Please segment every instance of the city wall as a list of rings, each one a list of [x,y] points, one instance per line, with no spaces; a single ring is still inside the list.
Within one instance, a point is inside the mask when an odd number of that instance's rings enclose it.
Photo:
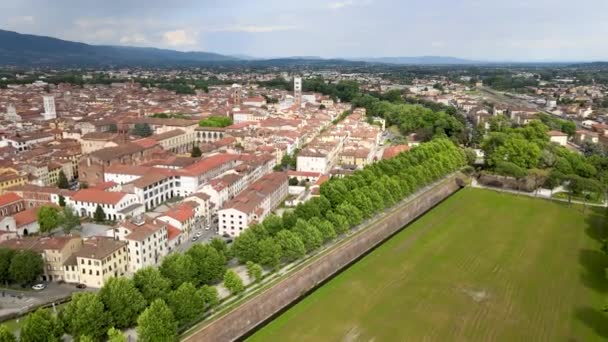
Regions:
[[[225,315],[201,327],[183,340],[185,341],[211,341],[216,342],[231,341],[241,338],[268,320],[324,281],[328,279],[397,232],[436,205],[457,191],[463,183],[457,176],[452,176],[442,182],[420,194],[413,200],[399,204],[397,208],[360,233],[353,236],[347,241],[328,252],[270,288],[252,298]]]

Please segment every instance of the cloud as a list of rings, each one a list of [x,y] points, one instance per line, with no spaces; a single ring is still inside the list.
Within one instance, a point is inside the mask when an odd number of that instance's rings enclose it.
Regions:
[[[355,5],[353,0],[345,0],[343,1],[339,1],[330,3],[328,6],[330,9],[335,10]]]
[[[16,23],[22,24],[24,23],[29,24],[34,22],[34,16],[18,16],[16,17],[11,17],[8,21],[12,24],[18,24]]]
[[[270,25],[266,26],[262,25],[237,25],[233,26],[210,30],[217,32],[234,32],[257,33],[266,33],[271,32],[286,31],[295,29],[295,26],[283,25]]]
[[[169,31],[163,33],[163,40],[167,45],[172,46],[189,46],[196,45],[197,39],[198,34],[194,32],[181,29]]]
[[[119,40],[121,44],[145,44],[149,43],[149,41],[145,35],[138,33],[134,33],[134,34],[123,36]]]

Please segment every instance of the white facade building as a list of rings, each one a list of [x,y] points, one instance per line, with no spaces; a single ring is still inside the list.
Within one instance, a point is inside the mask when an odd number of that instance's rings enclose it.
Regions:
[[[57,118],[55,104],[55,100],[53,96],[43,96],[44,112],[43,114],[44,120],[51,120]]]

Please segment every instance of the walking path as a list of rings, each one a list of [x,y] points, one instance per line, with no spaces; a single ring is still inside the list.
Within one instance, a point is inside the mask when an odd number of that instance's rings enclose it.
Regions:
[[[477,188],[481,188],[495,191],[500,192],[509,193],[517,195],[522,195],[537,198],[541,198],[555,201],[578,204],[597,207],[607,207],[608,203],[605,199],[603,203],[598,203],[586,202],[575,200],[571,200],[553,197],[552,195],[559,192],[566,192],[564,187],[560,186],[552,190],[540,188],[535,192],[530,193],[528,192],[512,190],[486,186],[481,184],[474,178],[472,178],[471,187]]]

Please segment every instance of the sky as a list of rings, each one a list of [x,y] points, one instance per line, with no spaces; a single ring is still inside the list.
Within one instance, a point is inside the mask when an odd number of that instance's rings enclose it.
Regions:
[[[144,1],[126,0],[0,0],[0,29],[54,37],[93,44],[104,44],[157,47],[185,51],[205,51],[234,55],[239,54],[260,57],[307,56],[334,57],[440,56],[450,56],[487,61],[575,61],[608,60],[608,0],[600,0],[331,0],[327,1],[313,0],[148,0]]]

